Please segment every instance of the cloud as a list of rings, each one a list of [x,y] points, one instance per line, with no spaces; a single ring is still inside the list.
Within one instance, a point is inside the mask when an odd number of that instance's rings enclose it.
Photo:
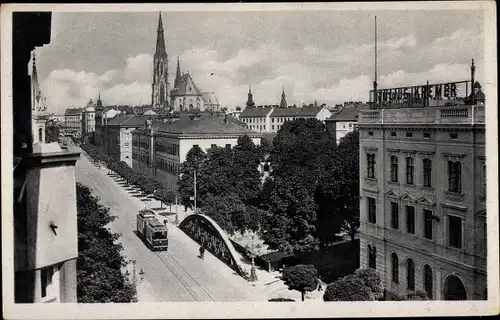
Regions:
[[[183,73],[188,71],[201,91],[214,91],[222,105],[231,108],[245,105],[249,84],[252,88],[256,104],[278,104],[284,87],[289,105],[307,103],[315,101],[332,104],[352,100],[368,100],[368,92],[372,89],[374,43],[349,44],[330,48],[321,43],[307,43],[300,47],[290,47],[273,41],[253,47],[244,47],[221,53],[219,46],[208,45],[191,48],[180,52],[180,65]],[[423,41],[416,34],[410,33],[380,41],[378,53],[379,61],[379,88],[423,84],[429,79],[430,83],[466,80],[470,77],[469,64],[472,57],[476,58],[476,77],[481,83],[484,72],[482,54],[484,33],[477,34],[467,29],[458,29]],[[138,105],[151,103],[152,54],[140,53],[123,59],[121,66],[98,73],[86,70],[55,69],[42,82],[42,89],[47,97],[50,109],[60,113],[69,107],[81,107],[100,93],[105,105],[119,104]],[[177,65],[176,56],[170,56],[169,67],[170,80],[173,84]]]

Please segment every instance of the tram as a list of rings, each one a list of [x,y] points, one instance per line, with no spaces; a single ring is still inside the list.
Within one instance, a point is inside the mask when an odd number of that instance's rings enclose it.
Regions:
[[[168,249],[168,231],[167,227],[158,220],[153,212],[148,210],[141,210],[137,216],[137,231],[138,235],[142,238],[150,249],[154,251],[158,250],[163,251]]]

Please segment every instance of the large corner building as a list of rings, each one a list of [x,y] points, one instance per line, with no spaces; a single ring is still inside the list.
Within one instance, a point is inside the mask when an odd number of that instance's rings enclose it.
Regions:
[[[479,300],[487,298],[486,256],[486,189],[485,116],[484,95],[474,80],[474,64],[471,65],[472,80],[450,83],[391,89],[373,90],[371,108],[361,110],[359,117],[360,147],[360,263],[362,268],[375,268],[382,277],[388,298],[411,291],[424,291],[432,300]]]

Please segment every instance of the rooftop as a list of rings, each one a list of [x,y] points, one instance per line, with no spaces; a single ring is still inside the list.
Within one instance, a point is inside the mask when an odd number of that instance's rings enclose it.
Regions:
[[[115,117],[108,121],[108,125],[112,126],[129,127],[140,127],[145,125],[146,120],[151,119],[151,117],[149,116],[126,115],[125,115],[119,115]]]
[[[178,84],[178,88],[171,90],[171,95],[173,96],[186,95],[202,95],[201,91],[198,88],[192,79],[189,73],[185,73],[187,74],[182,75],[180,79]],[[191,83],[193,87],[191,88],[194,90],[189,91],[188,88],[188,83]]]
[[[300,117],[315,116],[324,108],[322,107],[304,107],[300,108],[275,108],[271,115],[271,117]]]
[[[241,112],[240,117],[240,118],[251,117],[266,117],[273,109],[270,107],[261,108],[255,107],[247,107]]]
[[[65,115],[77,115],[82,113],[84,109],[82,108],[69,108],[65,110]]]
[[[158,124],[158,132],[182,135],[203,134],[243,135],[245,134],[255,136],[260,134],[228,120],[226,124],[223,119],[206,115],[196,118],[191,118],[187,116],[176,119],[168,120],[167,122]]]
[[[330,121],[358,121],[359,113],[359,109],[357,108],[343,108],[342,110],[337,113],[334,114],[327,119],[325,120]]]

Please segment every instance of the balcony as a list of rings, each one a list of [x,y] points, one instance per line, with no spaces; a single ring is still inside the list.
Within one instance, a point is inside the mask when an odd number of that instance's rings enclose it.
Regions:
[[[412,108],[393,109],[367,110],[360,110],[359,125],[370,124],[466,124],[470,125],[485,124],[485,107],[476,105],[466,105],[468,106],[438,107]]]

